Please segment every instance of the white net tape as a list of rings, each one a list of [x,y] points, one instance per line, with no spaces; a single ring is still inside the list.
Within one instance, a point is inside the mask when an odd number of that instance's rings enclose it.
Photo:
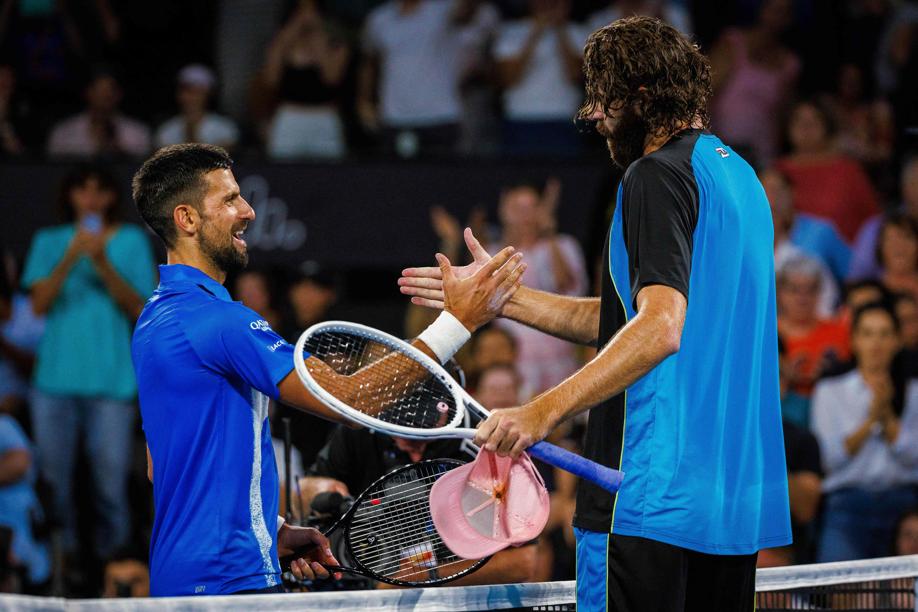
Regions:
[[[441,612],[533,608],[545,610],[572,604],[576,599],[574,582],[552,582],[545,583],[321,593],[145,599],[76,600],[8,595],[0,595],[0,611],[33,612],[118,611],[131,612],[161,611],[182,612],[227,611],[250,612],[255,610],[300,611],[304,610],[377,612],[409,610],[415,612]],[[918,578],[918,555],[860,561],[766,569],[757,571],[757,592],[776,591],[821,585],[845,584],[905,578]]]

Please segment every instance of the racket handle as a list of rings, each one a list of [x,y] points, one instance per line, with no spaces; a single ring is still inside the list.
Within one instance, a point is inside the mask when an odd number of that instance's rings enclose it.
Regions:
[[[599,486],[611,493],[616,493],[620,487],[624,473],[618,470],[599,464],[560,447],[546,442],[539,442],[527,449],[528,453],[544,462],[574,474]]]

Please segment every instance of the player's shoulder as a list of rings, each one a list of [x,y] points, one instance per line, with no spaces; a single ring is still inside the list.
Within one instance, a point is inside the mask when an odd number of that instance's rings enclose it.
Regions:
[[[680,161],[672,156],[663,153],[662,149],[644,156],[635,161],[627,168],[622,180],[623,186],[627,188],[633,185],[642,185],[664,183],[678,176],[685,175],[690,171],[690,165]]]

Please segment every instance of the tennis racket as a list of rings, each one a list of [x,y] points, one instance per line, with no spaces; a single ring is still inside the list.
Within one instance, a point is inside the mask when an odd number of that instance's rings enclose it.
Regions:
[[[302,334],[295,345],[294,364],[301,381],[318,399],[343,416],[372,430],[399,437],[413,439],[446,438],[474,438],[475,430],[461,426],[468,408],[486,418],[490,413],[457,384],[438,363],[408,343],[378,330],[355,323],[333,321],[316,324]],[[622,472],[596,463],[549,443],[539,442],[527,449],[530,454],[545,462],[581,477],[613,493],[617,491],[623,478]],[[304,350],[312,356],[303,360]]]
[[[353,563],[353,567],[325,566],[331,572],[347,572],[398,586],[431,586],[445,583],[474,572],[486,563],[490,557],[474,560],[463,559],[452,553],[439,536],[431,518],[429,500],[430,489],[440,476],[463,463],[449,458],[423,461],[397,468],[377,480],[358,496],[349,510],[325,532],[326,537],[342,529],[346,551]],[[291,562],[309,552],[314,547],[308,546],[280,559],[282,571],[289,571]]]

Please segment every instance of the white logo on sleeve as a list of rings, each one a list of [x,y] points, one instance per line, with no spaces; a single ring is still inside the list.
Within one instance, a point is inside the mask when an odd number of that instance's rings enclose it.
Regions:
[[[274,344],[267,347],[269,351],[274,352],[279,348],[285,344],[287,342],[286,341],[282,339],[277,341]]]
[[[258,320],[250,323],[250,328],[253,330],[267,331],[271,331],[271,328],[268,322],[264,320]]]
[[[195,594],[204,593],[206,589],[206,586],[200,585],[195,587]]]
[[[730,154],[725,148],[721,147],[718,147],[714,150],[719,153],[722,158],[728,158]]]

